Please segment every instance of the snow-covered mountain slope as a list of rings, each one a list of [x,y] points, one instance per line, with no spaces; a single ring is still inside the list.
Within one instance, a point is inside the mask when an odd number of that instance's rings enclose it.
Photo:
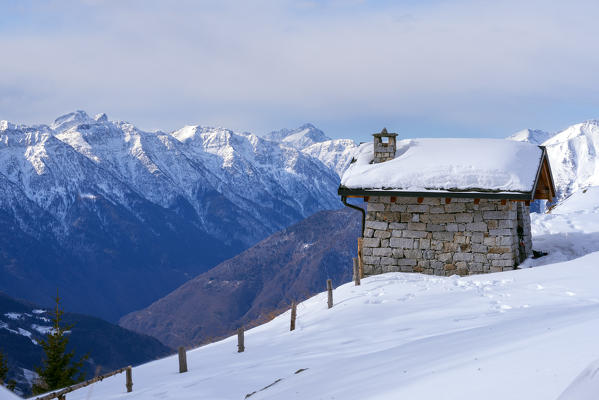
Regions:
[[[304,153],[316,158],[335,171],[340,178],[344,173],[356,152],[358,147],[354,141],[349,139],[330,139],[321,131],[310,124],[305,124],[294,130],[285,129],[271,132],[265,135],[266,139],[301,150]]]
[[[519,141],[525,141],[545,146],[547,150],[559,201],[563,200],[579,190],[587,187],[599,185],[599,159],[597,155],[599,151],[599,120],[592,120],[576,124],[556,133],[549,133],[537,130],[523,130],[507,138]]]
[[[599,121],[593,120],[571,126],[555,135],[543,143],[547,149],[556,186],[558,190],[560,200],[585,187],[599,185],[599,159],[597,155],[599,151]]]
[[[11,250],[0,252],[0,290],[45,305],[57,286],[65,290],[65,306],[70,309],[97,315],[113,320],[127,312],[144,307],[190,278],[234,255],[267,236],[321,210],[341,208],[336,191],[339,181],[337,173],[317,159],[295,148],[246,133],[237,133],[226,129],[190,126],[169,134],[162,132],[145,132],[126,122],[111,121],[103,114],[91,117],[81,110],[60,117],[50,125],[26,126],[0,121],[0,223],[6,227],[0,238],[9,242]],[[30,293],[30,281],[40,275],[47,275],[37,293]],[[37,254],[27,250],[34,242],[54,250]],[[101,294],[114,296],[107,301]],[[132,298],[121,298],[128,292]]]
[[[528,142],[534,144],[540,145],[552,136],[553,134],[545,131],[533,129],[524,129],[508,137],[508,139],[516,141],[521,141]]]
[[[318,159],[330,168],[331,168],[341,177],[356,154],[358,147],[355,142],[349,139],[336,139],[334,140],[328,140],[323,142],[315,143],[303,149],[302,151],[307,154]]]
[[[535,214],[533,222],[535,248],[551,239],[563,247],[547,249],[557,254],[528,261],[524,269],[484,275],[441,277],[404,273],[390,273],[367,278],[357,287],[350,282],[334,289],[334,308],[327,309],[325,292],[299,304],[295,331],[289,332],[289,311],[266,324],[246,332],[244,353],[236,353],[236,336],[188,352],[189,373],[177,374],[177,357],[170,357],[134,368],[134,392],[126,395],[123,379],[108,379],[91,388],[73,393],[72,399],[121,398],[300,399],[323,398],[361,399],[428,398],[459,399],[556,399],[590,363],[599,358],[595,333],[599,327],[599,289],[595,283],[599,278],[599,246],[584,249],[588,243],[599,243],[599,213],[570,207],[556,221],[551,214]],[[576,228],[577,216],[582,213],[587,223],[585,229]],[[564,399],[578,399],[566,393]],[[559,257],[567,261],[555,263]]]

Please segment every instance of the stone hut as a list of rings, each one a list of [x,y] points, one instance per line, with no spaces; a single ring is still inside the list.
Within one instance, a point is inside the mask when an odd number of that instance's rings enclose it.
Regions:
[[[365,276],[395,271],[447,275],[458,274],[463,275],[512,270],[532,254],[529,202],[538,199],[552,200],[556,195],[549,162],[544,147],[522,142],[499,139],[412,139],[396,141],[397,134],[383,131],[374,135],[374,143],[361,144],[356,156],[343,176],[338,192],[345,204],[363,212],[363,237],[359,239],[360,275]],[[349,197],[361,197],[366,204],[366,211],[346,202]]]

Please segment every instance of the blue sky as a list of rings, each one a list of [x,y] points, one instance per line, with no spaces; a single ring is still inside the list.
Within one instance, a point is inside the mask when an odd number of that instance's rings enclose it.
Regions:
[[[384,126],[406,137],[446,136],[502,137],[528,127],[554,131],[587,119],[599,118],[599,44],[598,3],[590,1],[551,2],[543,1],[288,1],[284,0],[226,1],[81,0],[58,1],[1,0],[0,9],[0,118],[22,123],[42,123],[79,108],[92,113],[106,112],[111,119],[125,119],[145,129],[174,130],[186,124],[214,125],[258,133],[311,122],[331,136],[367,140],[370,134]]]

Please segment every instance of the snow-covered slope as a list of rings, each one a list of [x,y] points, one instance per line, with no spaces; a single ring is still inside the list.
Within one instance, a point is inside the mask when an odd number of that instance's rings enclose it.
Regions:
[[[444,278],[395,273],[365,279],[359,288],[347,283],[335,290],[335,307],[327,311],[324,293],[299,305],[297,331],[288,332],[289,312],[268,324],[246,332],[246,353],[237,354],[234,337],[187,353],[190,372],[177,375],[177,359],[172,357],[133,369],[134,393],[125,395],[122,377],[110,379],[94,386],[92,398],[241,399],[250,394],[256,399],[284,399],[333,398],[353,399],[428,398],[461,399],[556,398],[584,366],[597,357],[595,332],[599,329],[599,291],[594,283],[598,277],[599,254],[595,253],[575,261],[532,269],[463,278]],[[87,399],[91,388],[73,393],[72,399]]]
[[[599,159],[597,155],[599,151],[599,121],[593,120],[571,126],[555,135],[543,143],[547,150],[560,200],[585,187],[599,185]]]
[[[581,189],[591,186],[599,185],[599,159],[597,155],[599,151],[599,120],[592,120],[573,125],[561,131],[552,134],[537,130],[523,130],[509,137],[512,140],[529,142],[542,145],[546,147],[557,191],[558,201],[562,200]]]
[[[71,394],[73,399],[101,398],[116,399],[124,398],[297,399],[326,398],[358,399],[429,398],[458,399],[556,399],[590,363],[599,358],[595,333],[599,328],[599,248],[579,258],[573,251],[565,262],[546,264],[551,255],[527,262],[530,268],[506,272],[466,277],[436,277],[418,274],[392,273],[366,278],[358,288],[351,283],[334,288],[334,308],[327,309],[325,292],[298,305],[297,330],[289,332],[289,311],[266,324],[246,332],[244,353],[237,353],[235,336],[188,352],[189,373],[179,374],[176,356],[133,368],[134,392],[126,395],[122,377],[108,379],[90,388]],[[599,242],[599,213],[586,212],[587,229],[576,232],[569,224],[581,210],[560,214],[563,219],[553,220],[550,214],[535,216],[534,241],[536,249],[539,239],[552,237],[566,247],[583,251],[585,242]],[[575,382],[589,388],[587,372]]]

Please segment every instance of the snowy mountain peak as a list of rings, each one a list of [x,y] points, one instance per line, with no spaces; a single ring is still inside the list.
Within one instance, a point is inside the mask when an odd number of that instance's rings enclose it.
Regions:
[[[50,125],[51,129],[58,131],[62,131],[67,130],[77,125],[87,123],[93,123],[96,121],[90,117],[85,111],[81,110],[77,110],[77,111],[66,114],[59,117]]]
[[[509,140],[528,142],[534,144],[540,145],[552,136],[552,134],[548,132],[540,130],[534,129],[524,129],[508,137]]]
[[[0,131],[3,131],[15,129],[15,125],[11,123],[6,120],[0,120]]]
[[[264,137],[268,140],[274,141],[279,143],[283,143],[287,145],[301,150],[313,144],[331,140],[330,138],[326,136],[323,132],[310,123],[306,123],[295,129],[283,129],[266,134]]]
[[[106,114],[104,113],[100,113],[95,115],[94,120],[98,122],[107,122],[108,120],[108,118]]]

